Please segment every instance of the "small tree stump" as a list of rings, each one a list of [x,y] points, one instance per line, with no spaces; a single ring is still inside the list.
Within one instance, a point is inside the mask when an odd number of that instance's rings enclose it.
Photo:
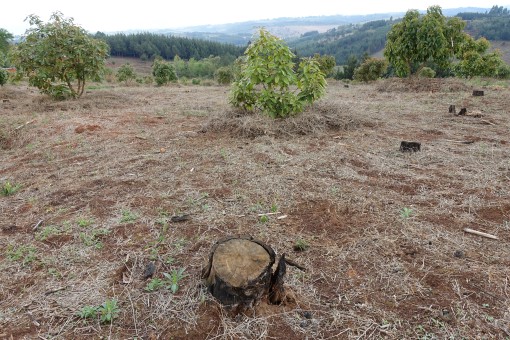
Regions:
[[[400,147],[400,151],[403,152],[416,152],[420,151],[421,147],[421,144],[417,142],[413,142],[401,141]]]
[[[238,306],[243,307],[248,307],[253,306],[255,302],[268,293],[272,275],[272,267],[275,262],[275,253],[271,248],[260,241],[255,240],[251,238],[237,238],[231,237],[219,241],[214,245],[210,256],[208,265],[204,268],[203,276],[212,295],[223,304],[232,307]]]
[[[480,90],[473,90],[473,96],[484,96],[484,91]]]
[[[456,113],[456,109],[455,105],[450,105],[449,108],[449,113],[457,114]]]

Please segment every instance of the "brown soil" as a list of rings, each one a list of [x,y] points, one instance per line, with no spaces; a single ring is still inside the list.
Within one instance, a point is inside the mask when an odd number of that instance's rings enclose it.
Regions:
[[[96,84],[81,99],[56,103],[24,85],[0,87],[0,116],[0,184],[21,185],[15,193],[0,198],[0,339],[88,339],[92,338],[195,339],[247,339],[262,338],[301,339],[386,338],[510,338],[510,211],[509,84],[474,83],[457,80],[391,80],[347,87],[331,80],[326,98],[301,115],[283,121],[237,112],[228,107],[228,88],[215,86],[124,87]],[[228,235],[251,235],[308,269],[305,273],[289,266],[286,286],[296,301],[282,306],[271,306],[262,301],[254,310],[234,318],[207,293],[199,277],[214,242]],[[185,275],[176,294],[165,288],[149,292],[144,272],[151,261],[156,265],[155,278],[164,279],[164,274],[185,267]],[[120,311],[112,324],[100,322],[99,317],[83,319],[76,314],[85,306],[97,306],[115,297]],[[447,112],[450,104],[483,114],[480,118],[455,116]],[[400,153],[400,141],[421,141],[421,152]],[[466,227],[496,235],[498,241],[463,232]],[[472,89],[484,89],[485,97],[472,97]],[[306,251],[295,251],[297,241],[308,244]],[[171,216],[189,215],[189,219],[172,222]],[[258,215],[276,211],[266,222]]]

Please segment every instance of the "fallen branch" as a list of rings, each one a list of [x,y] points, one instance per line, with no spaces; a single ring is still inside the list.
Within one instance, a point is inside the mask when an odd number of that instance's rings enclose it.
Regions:
[[[495,125],[498,125],[490,121],[486,120],[480,120],[480,123],[487,125],[497,126]]]
[[[455,140],[451,140],[445,139],[445,141],[453,143],[464,144],[472,144],[476,141],[472,140],[460,141]]]
[[[480,236],[485,237],[490,239],[494,239],[496,240],[500,239],[498,237],[488,233],[482,232],[468,228],[464,228],[464,230],[465,232]]]
[[[265,216],[276,215],[281,214],[281,212],[273,212],[269,213],[265,213],[259,214],[256,216],[262,217],[260,216]]]
[[[33,228],[33,231],[36,231],[39,227],[44,221],[45,220],[39,220],[35,225]]]
[[[14,131],[17,131],[30,124],[34,122],[36,120],[34,119],[32,120],[27,122],[15,128]]]
[[[288,265],[293,266],[301,270],[302,271],[306,271],[306,268],[289,259],[285,258],[285,261]]]
[[[66,289],[68,287],[66,286],[64,287],[60,287],[50,290],[46,292],[45,291],[45,295],[49,295],[55,293]]]

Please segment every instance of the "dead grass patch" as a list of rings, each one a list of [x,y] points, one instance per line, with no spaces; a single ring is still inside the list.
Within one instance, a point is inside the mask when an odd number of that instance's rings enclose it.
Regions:
[[[320,134],[329,131],[345,131],[355,129],[364,124],[361,120],[351,115],[347,110],[326,103],[320,102],[308,108],[301,114],[284,119],[274,119],[265,115],[255,112],[247,112],[239,110],[228,110],[217,114],[209,119],[202,129],[203,132],[225,132],[234,137],[253,138],[266,135],[271,137],[284,138],[295,136],[311,136]]]

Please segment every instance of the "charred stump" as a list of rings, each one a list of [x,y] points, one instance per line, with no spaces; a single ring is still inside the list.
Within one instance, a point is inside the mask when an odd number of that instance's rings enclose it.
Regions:
[[[401,141],[400,148],[399,148],[401,152],[416,152],[420,151],[421,147],[421,143],[417,142],[415,142]]]
[[[257,302],[264,298],[268,298],[269,302],[273,304],[280,304],[285,299],[286,293],[283,285],[286,272],[287,264],[292,265],[304,271],[304,268],[285,258],[285,253],[280,258],[274,274],[272,269],[275,262],[275,253],[272,248],[262,242],[249,237],[242,238],[230,237],[218,241],[213,247],[207,264],[202,273],[203,278],[211,294],[222,304],[238,312],[254,306]]]

